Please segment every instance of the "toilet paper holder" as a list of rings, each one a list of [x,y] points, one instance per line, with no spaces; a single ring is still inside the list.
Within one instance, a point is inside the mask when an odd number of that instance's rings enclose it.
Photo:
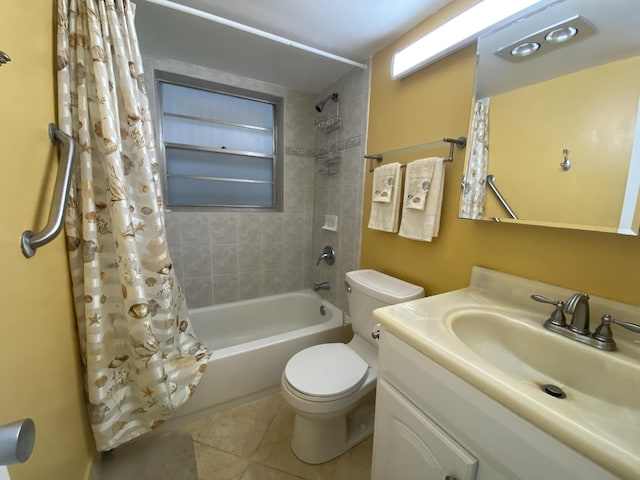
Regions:
[[[27,461],[31,455],[35,444],[35,425],[32,419],[27,418],[4,425],[0,425],[0,466],[10,465]]]

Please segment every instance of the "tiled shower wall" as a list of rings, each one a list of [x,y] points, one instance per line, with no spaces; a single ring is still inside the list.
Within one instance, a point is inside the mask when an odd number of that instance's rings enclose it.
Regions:
[[[156,104],[152,70],[163,70],[279,96],[284,99],[284,212],[201,212],[167,211],[166,228],[172,259],[190,308],[241,300],[313,287],[313,282],[330,281],[333,289],[323,295],[341,308],[347,309],[345,294],[341,294],[344,272],[357,267],[359,255],[363,152],[366,111],[368,99],[368,73],[353,70],[329,88],[327,92],[339,91],[342,126],[331,139],[342,158],[335,175],[324,177],[319,171],[321,166],[314,160],[318,149],[326,146],[328,140],[314,129],[316,102],[326,94],[310,95],[248,78],[171,60],[146,57],[144,61],[148,91],[152,107]],[[314,266],[324,244],[332,244],[338,253],[335,266]],[[338,232],[329,232],[321,228],[325,214],[339,215],[340,223]]]
[[[348,311],[347,295],[344,286],[345,273],[358,268],[360,252],[363,182],[365,173],[364,157],[366,141],[366,120],[368,116],[369,84],[369,70],[362,70],[354,68],[336,82],[325,89],[318,99],[334,92],[340,94],[338,103],[341,126],[338,130],[326,134],[316,128],[314,137],[316,152],[321,152],[329,147],[339,159],[335,166],[335,174],[328,175],[322,161],[316,161],[314,171],[313,250],[315,256],[313,260],[313,282],[329,281],[332,288],[328,291],[321,291],[321,295],[345,311]],[[336,263],[330,267],[324,263],[316,267],[315,261],[325,245],[332,245],[336,252]],[[325,215],[336,215],[338,219],[338,228],[335,232],[322,228],[325,222]],[[315,114],[316,119],[325,114],[324,109],[322,113]],[[330,102],[325,107],[325,111],[332,107]]]

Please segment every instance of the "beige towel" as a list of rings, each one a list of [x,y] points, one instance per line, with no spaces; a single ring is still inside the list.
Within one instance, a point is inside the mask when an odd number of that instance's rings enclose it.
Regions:
[[[444,181],[444,166],[442,158],[428,158],[423,161],[432,161],[434,165],[433,175],[429,191],[426,197],[425,206],[424,210],[409,209],[405,204],[402,213],[402,221],[400,227],[399,235],[411,239],[423,241],[432,241],[433,237],[437,237],[439,232],[440,214],[442,202]]]
[[[405,177],[405,194],[404,207],[417,210],[424,210],[427,196],[429,192],[436,162],[436,158],[432,157],[411,162],[407,165]]]
[[[372,229],[380,230],[394,233],[398,231],[401,181],[401,164],[396,162],[378,167],[374,170],[371,212],[368,227]],[[377,201],[376,186],[379,185],[383,178],[393,178],[393,182],[390,189],[389,201],[388,203]]]
[[[385,169],[384,173],[379,173],[376,175],[377,168],[374,172],[373,197],[373,202],[390,203],[392,198],[396,175],[395,170]]]

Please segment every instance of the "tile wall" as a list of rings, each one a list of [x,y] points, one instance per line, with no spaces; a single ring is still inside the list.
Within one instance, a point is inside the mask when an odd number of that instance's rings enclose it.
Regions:
[[[315,161],[314,176],[313,247],[314,258],[312,274],[313,282],[330,281],[332,290],[321,291],[321,295],[342,309],[348,311],[347,296],[343,285],[345,273],[358,268],[360,252],[363,183],[365,172],[364,158],[366,141],[366,120],[368,116],[369,84],[369,70],[352,69],[335,83],[329,86],[318,96],[318,100],[333,92],[339,93],[338,103],[341,126],[338,130],[327,134],[315,128],[315,139],[316,157],[328,149],[339,159],[335,166],[335,174],[327,175],[325,164],[321,160]],[[321,263],[319,267],[314,266],[318,256],[325,245],[332,245],[336,252],[336,263],[331,266]],[[334,232],[322,228],[325,222],[325,215],[338,215],[338,230]],[[315,113],[315,119],[320,118],[332,105],[329,101],[322,113]]]
[[[310,95],[252,79],[171,60],[148,57],[144,59],[147,86],[152,108],[155,103],[155,90],[153,86],[153,69],[159,69],[280,96],[284,99],[285,118],[284,133],[284,212],[221,212],[217,213],[172,211],[166,213],[167,235],[173,262],[191,308],[223,303],[309,288],[316,282],[331,280],[332,290],[322,294],[342,308],[346,308],[346,298],[342,292],[344,272],[357,267],[360,248],[360,226],[365,122],[367,117],[368,93],[368,72],[353,70],[326,90],[339,92],[342,127],[330,138],[313,128],[317,115],[313,106],[326,94]],[[323,176],[321,162],[316,162],[317,150],[327,146],[335,148],[340,158],[335,175]],[[337,262],[333,267],[314,265],[325,243],[333,245],[337,253]],[[338,232],[322,230],[325,214],[339,215],[340,222]]]

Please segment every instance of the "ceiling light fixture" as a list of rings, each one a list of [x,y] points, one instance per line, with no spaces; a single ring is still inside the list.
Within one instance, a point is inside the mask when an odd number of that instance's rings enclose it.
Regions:
[[[545,40],[552,43],[562,43],[569,40],[574,37],[578,33],[578,29],[572,26],[567,26],[567,27],[555,29],[545,35]]]
[[[468,45],[489,28],[539,2],[539,0],[484,0],[477,4],[402,50],[394,54],[391,64],[391,77],[395,80],[400,79],[457,50]]]
[[[494,53],[504,59],[513,62],[521,62],[555,50],[578,40],[588,38],[596,33],[596,28],[586,19],[578,14],[572,17],[555,24],[544,28],[497,49]],[[530,56],[535,53],[535,56]]]
[[[529,42],[518,45],[511,50],[511,55],[522,57],[528,56],[534,53],[539,49],[541,45],[536,42]]]

